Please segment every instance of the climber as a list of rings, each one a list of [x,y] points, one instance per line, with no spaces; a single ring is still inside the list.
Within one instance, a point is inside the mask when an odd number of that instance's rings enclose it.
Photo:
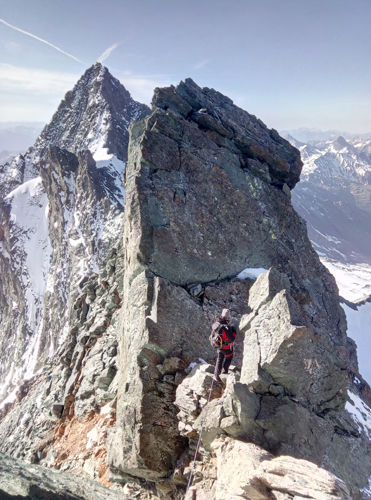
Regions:
[[[212,325],[212,331],[217,335],[217,359],[215,367],[214,376],[214,381],[221,381],[220,376],[222,369],[225,374],[227,374],[233,357],[233,346],[237,333],[236,328],[229,324],[231,319],[230,310],[228,309],[223,309],[219,319]]]

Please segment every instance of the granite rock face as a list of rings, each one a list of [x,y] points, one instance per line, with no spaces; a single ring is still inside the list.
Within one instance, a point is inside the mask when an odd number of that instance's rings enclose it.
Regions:
[[[120,499],[125,500],[131,497],[120,492],[108,489],[85,477],[54,471],[40,466],[27,464],[27,462],[17,461],[0,453],[0,497],[5,500],[20,499],[67,500],[89,500],[93,499],[100,500]]]
[[[253,117],[235,107],[231,101],[213,90],[200,88],[189,79],[176,87],[155,90],[152,115],[132,125],[126,179],[126,196],[124,229],[125,269],[121,326],[119,371],[121,380],[118,396],[117,426],[110,439],[109,462],[117,477],[136,476],[158,482],[173,470],[176,483],[179,463],[190,451],[198,428],[181,415],[181,431],[176,424],[177,407],[174,403],[178,393],[169,378],[164,380],[159,369],[169,357],[177,357],[184,365],[201,355],[207,362],[213,359],[207,340],[211,322],[206,308],[215,305],[203,294],[193,296],[192,291],[209,290],[209,298],[217,286],[220,298],[227,299],[236,275],[246,268],[271,269],[252,286],[247,282],[245,303],[240,297],[230,303],[232,311],[239,302],[237,318],[242,314],[241,331],[245,336],[241,377],[227,403],[212,401],[205,450],[221,432],[256,442],[277,453],[285,452],[330,467],[349,482],[354,490],[365,484],[369,460],[354,480],[337,465],[330,440],[352,431],[339,416],[346,402],[348,357],[345,317],[339,303],[335,281],[319,261],[309,242],[304,223],[293,210],[288,194],[299,178],[301,163],[296,151]],[[357,447],[358,465],[363,452],[369,456],[368,444],[364,447],[359,438],[351,444]],[[329,432],[328,453],[320,443],[322,432]],[[205,395],[194,391],[195,412]],[[308,422],[317,433],[313,438],[307,433]],[[183,373],[179,370],[173,379],[181,380]]]
[[[186,119],[182,115],[157,107],[155,97],[153,114],[146,120],[136,123],[131,132],[130,169],[127,173],[127,190],[129,197],[134,188],[139,193],[132,199],[139,217],[130,234],[130,245],[139,247],[138,257],[143,264],[149,263],[149,270],[180,285],[209,282],[234,276],[247,267],[269,267],[273,262],[284,266],[288,259],[297,260],[295,250],[300,259],[311,257],[313,250],[306,256],[302,255],[304,248],[300,248],[301,240],[295,249],[291,246],[297,235],[305,232],[300,227],[302,223],[295,215],[289,200],[280,187],[273,190],[271,183],[263,180],[246,163],[250,156],[239,149],[232,137],[227,144],[219,144],[218,139],[220,135],[205,128],[192,119],[193,115]],[[296,150],[283,140],[286,155],[295,157],[300,164]],[[231,120],[241,110],[234,106],[229,112]],[[221,94],[216,93],[215,106],[220,106],[219,101],[223,102]],[[292,167],[297,182],[301,169]],[[206,98],[207,90],[198,92]],[[196,85],[187,81],[191,89]],[[249,135],[248,124],[244,135]]]
[[[284,500],[292,498],[299,499],[303,498],[321,500],[348,500],[352,499],[344,482],[325,470],[318,467],[310,462],[293,458],[289,456],[281,456],[276,458],[258,446],[229,438],[219,438],[214,441],[212,446],[213,452],[211,460],[212,466],[209,470],[199,471],[199,475],[204,474],[204,478],[191,488],[185,499],[223,500],[227,498],[237,498],[253,500]],[[210,490],[209,483],[213,474],[216,478]]]
[[[257,381],[259,392],[269,392],[270,383],[284,388],[286,393],[297,399],[299,403],[318,413],[326,413],[331,409],[340,407],[344,404],[348,382],[347,373],[347,352],[344,342],[344,320],[337,305],[329,303],[321,322],[319,317],[314,322],[313,315],[315,304],[309,302],[305,304],[300,303],[291,292],[291,285],[289,277],[271,268],[268,272],[259,276],[250,291],[249,305],[252,312],[247,316],[243,317],[240,326],[241,330],[246,332],[244,349],[251,354],[242,369],[241,383],[252,384]],[[319,307],[317,316],[321,312]]]
[[[293,294],[286,276],[272,269],[267,273],[260,276],[250,291],[249,302],[252,312],[241,320],[241,330],[245,332],[245,350],[251,354],[244,359],[240,382],[251,388],[260,399],[260,409],[255,421],[264,433],[255,441],[278,455],[285,454],[307,459],[330,470],[345,481],[353,495],[367,483],[371,467],[371,448],[367,429],[360,428],[349,410],[347,400],[349,396],[348,389],[352,379],[346,344],[342,344],[344,323],[340,314],[336,323],[336,309],[331,305],[323,305],[329,322],[318,320],[306,304],[302,305]],[[349,449],[353,450],[350,456]]]
[[[356,417],[358,411],[370,417],[371,412],[354,392],[349,393],[352,403],[347,403],[345,408],[334,409],[324,414],[318,414],[311,410],[291,394],[283,386],[272,380],[270,385],[263,390],[256,382],[248,385],[241,382],[242,377],[235,367],[229,375],[222,375],[222,384],[214,385],[211,401],[206,405],[212,381],[213,367],[207,364],[197,364],[177,388],[175,404],[178,409],[178,429],[181,435],[188,439],[190,458],[192,458],[202,428],[202,443],[198,459],[196,479],[208,482],[208,473],[205,467],[213,455],[215,440],[221,437],[237,441],[236,446],[242,441],[255,444],[279,457],[287,455],[296,459],[307,460],[329,471],[344,481],[353,498],[363,498],[358,491],[367,485],[371,464],[369,431]],[[180,469],[187,478],[191,469],[185,459]],[[246,480],[245,476],[241,476],[241,481]]]

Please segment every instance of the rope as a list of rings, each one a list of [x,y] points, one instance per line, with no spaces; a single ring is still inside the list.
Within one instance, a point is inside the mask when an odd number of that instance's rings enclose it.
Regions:
[[[198,451],[200,446],[202,434],[208,411],[208,404],[209,404],[212,393],[214,382],[215,380],[213,375],[212,382],[210,388],[209,396],[207,402],[205,406],[206,409],[202,420],[200,433],[199,436],[193,461],[191,471],[187,485],[185,496],[186,497],[189,489],[191,485],[194,471],[195,467],[195,463],[197,458]],[[216,369],[216,365],[215,367],[214,376]]]

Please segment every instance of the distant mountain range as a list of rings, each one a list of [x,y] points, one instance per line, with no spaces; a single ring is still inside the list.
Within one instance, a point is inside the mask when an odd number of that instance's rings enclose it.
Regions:
[[[337,137],[342,136],[347,139],[358,137],[364,139],[371,139],[371,132],[359,134],[356,134],[348,131],[332,130],[323,130],[312,128],[301,127],[301,128],[281,130],[279,131],[282,136],[289,139],[289,135],[290,136],[296,139],[294,140],[300,141],[306,143],[316,143],[322,141],[335,140]]]
[[[313,141],[305,143],[289,135],[288,140],[299,149],[304,163],[301,180],[292,192],[293,204],[299,214],[307,221],[308,234],[316,251],[320,256],[321,260],[335,277],[339,288],[340,294],[345,300],[343,306],[346,313],[348,326],[348,335],[357,342],[359,362],[362,372],[366,379],[371,380],[371,371],[369,367],[369,356],[371,341],[369,337],[369,325],[371,321],[371,144],[371,138],[357,136],[346,139],[342,136],[331,139]]]
[[[350,300],[358,300],[371,295],[371,171],[371,139],[357,137],[346,140],[342,135],[335,139],[307,144],[290,137],[290,141],[300,150],[304,165],[300,182],[293,192],[293,202],[295,207],[307,222],[310,239],[318,254],[336,276],[343,295]],[[351,280],[346,278],[349,271],[353,276]],[[358,279],[353,278],[358,274]]]
[[[40,133],[45,124],[42,122],[0,122],[0,162],[2,163],[7,161],[16,154],[24,152],[35,140]]]

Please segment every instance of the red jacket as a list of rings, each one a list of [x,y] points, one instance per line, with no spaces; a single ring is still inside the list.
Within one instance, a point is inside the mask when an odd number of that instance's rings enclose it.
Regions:
[[[231,355],[233,351],[233,344],[237,334],[236,329],[227,323],[222,322],[220,328],[219,333],[220,331],[220,347],[218,347],[224,351],[226,355]]]

